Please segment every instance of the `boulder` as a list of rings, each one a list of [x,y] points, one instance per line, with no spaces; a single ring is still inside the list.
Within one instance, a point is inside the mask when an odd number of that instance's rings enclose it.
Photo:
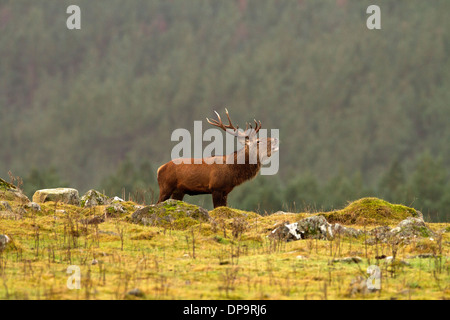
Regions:
[[[365,233],[361,230],[343,226],[338,223],[334,223],[331,228],[333,233],[334,238],[335,237],[339,236],[350,237],[359,237],[359,236],[364,234]]]
[[[372,236],[372,238],[368,240],[368,244],[382,243],[386,243],[391,240],[400,241],[404,241],[409,242],[411,239],[419,237],[426,237],[424,238],[435,236],[435,234],[425,223],[421,218],[416,218],[410,217],[404,220],[403,220],[394,228],[387,226],[376,227],[368,232],[368,235]]]
[[[402,238],[425,237],[430,237],[435,235],[433,231],[429,229],[423,220],[419,218],[415,218],[409,217],[398,224],[396,228],[392,229],[391,232],[395,233],[396,236]]]
[[[128,210],[119,202],[115,202],[109,206],[105,208],[104,212],[107,217],[113,216],[117,216],[128,212]]]
[[[288,241],[311,238],[316,239],[331,239],[338,236],[349,237],[357,237],[363,233],[361,230],[345,227],[337,223],[335,224],[331,224],[322,216],[317,215],[305,218],[295,223],[290,224],[286,222],[283,226],[279,227],[272,231],[271,236]]]
[[[287,222],[282,225],[277,227],[271,232],[270,237],[275,238],[281,240],[289,241],[293,241],[302,239],[302,236],[298,229],[298,223],[294,223],[290,224],[291,223]]]
[[[109,198],[105,195],[97,191],[92,189],[87,192],[81,197],[80,202],[82,207],[92,207],[102,205],[106,205],[108,202]]]
[[[43,203],[51,201],[56,202],[61,202],[67,204],[79,206],[80,204],[79,194],[76,189],[68,188],[57,188],[53,189],[45,189],[36,191],[33,196],[33,202],[39,203]]]
[[[288,222],[272,231],[270,236],[289,241],[293,241],[303,239],[332,239],[336,237],[357,237],[363,234],[363,231],[343,226],[338,223],[330,224],[322,215],[318,215],[314,216],[308,217],[291,224]]]
[[[199,206],[186,203],[186,202],[171,199],[158,204],[146,206],[135,211],[131,216],[132,222],[144,225],[153,225],[171,227],[179,229],[183,229],[201,222],[207,222],[210,218],[207,210]]]
[[[41,208],[39,204],[34,202],[31,202],[25,206],[26,208],[30,209],[35,212],[40,212],[41,210]]]
[[[1,252],[5,249],[7,245],[10,241],[10,238],[6,235],[0,235],[0,252]]]
[[[297,230],[301,233],[303,238],[327,239],[333,237],[332,227],[323,216],[312,216],[303,219],[298,222]]]

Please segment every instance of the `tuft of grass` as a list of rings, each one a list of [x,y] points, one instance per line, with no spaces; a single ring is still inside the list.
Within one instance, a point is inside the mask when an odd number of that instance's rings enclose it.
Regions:
[[[328,222],[333,223],[368,225],[393,225],[409,217],[418,217],[419,215],[415,209],[407,207],[403,205],[396,204],[392,204],[386,201],[376,198],[370,197],[360,199],[349,204],[348,206],[341,210],[325,213],[318,213],[326,218]]]

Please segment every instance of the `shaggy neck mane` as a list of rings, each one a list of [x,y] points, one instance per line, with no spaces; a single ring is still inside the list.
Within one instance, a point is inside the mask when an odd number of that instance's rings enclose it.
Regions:
[[[245,147],[231,154],[224,156],[223,164],[228,162],[226,162],[229,157],[234,157],[234,162],[226,165],[232,169],[230,171],[231,179],[238,185],[242,183],[255,177],[259,171],[261,167],[260,159],[257,157],[257,164],[250,164],[249,153],[246,147]],[[239,163],[238,160],[242,161],[243,156],[245,159],[245,163]]]

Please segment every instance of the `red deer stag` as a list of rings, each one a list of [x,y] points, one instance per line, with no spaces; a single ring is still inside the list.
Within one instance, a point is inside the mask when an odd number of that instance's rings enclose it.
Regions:
[[[157,178],[160,190],[158,203],[166,200],[170,198],[177,200],[182,200],[185,194],[191,195],[208,194],[212,194],[214,208],[221,206],[227,206],[227,196],[234,188],[242,183],[255,177],[261,168],[261,162],[271,156],[273,152],[278,151],[278,140],[275,138],[263,138],[259,139],[255,136],[261,128],[261,122],[255,121],[255,128],[248,124],[245,131],[240,131],[238,125],[236,128],[232,123],[227,110],[226,113],[228,119],[229,125],[223,124],[219,114],[215,112],[219,120],[211,120],[207,118],[208,123],[219,128],[232,135],[238,137],[238,139],[245,147],[231,154],[222,156],[215,156],[202,159],[201,163],[196,164],[193,159],[175,159],[161,166],[157,172]]]

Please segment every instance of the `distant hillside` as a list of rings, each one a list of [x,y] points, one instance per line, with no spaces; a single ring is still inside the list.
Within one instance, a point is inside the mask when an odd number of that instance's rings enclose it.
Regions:
[[[278,210],[282,207],[315,210],[341,208],[346,202],[364,196],[381,196],[392,202],[413,205],[434,220],[448,220],[450,200],[449,170],[450,166],[450,41],[449,0],[437,0],[431,5],[419,0],[379,2],[382,10],[382,31],[369,31],[366,27],[366,9],[369,3],[354,0],[332,1],[245,1],[119,1],[115,0],[77,1],[82,10],[82,30],[70,31],[65,28],[67,3],[2,0],[0,6],[0,176],[6,176],[9,170],[24,179],[24,188],[29,193],[41,186],[70,185],[84,191],[93,186],[108,193],[129,192],[152,187],[157,195],[155,176],[157,167],[170,159],[172,131],[177,128],[192,129],[194,120],[202,120],[227,107],[240,125],[257,117],[265,128],[279,128],[281,137],[279,176],[259,177],[232,193],[231,205],[250,210]],[[209,198],[193,199],[209,205]]]

